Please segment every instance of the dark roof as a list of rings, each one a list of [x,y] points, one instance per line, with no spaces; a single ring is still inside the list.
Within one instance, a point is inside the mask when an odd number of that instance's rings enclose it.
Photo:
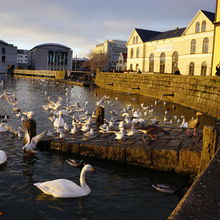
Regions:
[[[162,32],[156,36],[148,40],[151,41],[160,40],[168,38],[178,37],[182,35],[182,34],[186,28],[176,28],[176,29],[163,32]]]
[[[36,48],[43,47],[48,47],[53,46],[65,48],[70,50],[72,49],[64,45],[55,43],[43,43],[45,44],[40,44],[31,49],[32,50]]]
[[[215,13],[203,10],[201,10],[209,19],[210,21],[214,22],[215,20]]]
[[[143,42],[146,42],[150,40],[148,39],[150,39],[161,33],[162,32],[154,31],[147,30],[135,28],[136,31],[140,37]]]
[[[122,52],[123,58],[126,59],[127,59],[127,53]]]
[[[0,43],[6,45],[8,45],[8,43],[2,40],[0,40]]]

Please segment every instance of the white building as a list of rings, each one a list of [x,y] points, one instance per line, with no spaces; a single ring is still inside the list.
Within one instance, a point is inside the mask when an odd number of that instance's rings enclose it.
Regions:
[[[17,52],[17,68],[22,69],[27,69],[27,62],[28,64],[27,59],[28,50],[18,49]]]
[[[121,52],[116,63],[116,71],[118,72],[122,72],[127,70],[127,53],[125,53]]]
[[[116,66],[116,63],[119,56],[121,52],[127,53],[126,41],[116,40],[108,40],[104,42],[97,45],[96,46],[93,50],[94,53],[99,54],[107,55],[108,62],[103,70],[106,71],[110,71],[115,70]]]

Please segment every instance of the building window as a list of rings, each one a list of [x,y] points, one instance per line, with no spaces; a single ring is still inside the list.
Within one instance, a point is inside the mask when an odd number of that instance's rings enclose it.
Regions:
[[[191,54],[195,54],[196,52],[196,41],[194,38],[191,42],[191,46],[190,51]]]
[[[133,66],[134,65],[130,64],[130,71],[133,71]]]
[[[2,56],[2,61],[3,63],[7,61],[6,60],[5,56]]]
[[[165,73],[165,54],[163,51],[160,56],[160,73]]]
[[[133,40],[133,44],[135,44],[135,39],[136,39],[134,35]]]
[[[154,72],[154,54],[150,54],[149,61],[149,72]]]
[[[136,43],[138,43],[138,36],[136,36]]]
[[[200,24],[201,23],[197,22],[195,28],[195,33],[199,33],[200,31]]]
[[[130,58],[133,58],[133,48],[131,48],[130,54]]]
[[[207,69],[207,65],[205,61],[203,63],[202,61],[201,70],[201,76],[206,76]]]
[[[6,53],[6,49],[4,48],[2,48],[2,54],[5,54]]]
[[[172,73],[175,73],[176,69],[177,71],[178,65],[178,52],[175,51],[172,56]]]
[[[194,70],[195,66],[194,62],[190,62],[189,69],[189,75],[194,75]]]
[[[136,58],[139,58],[140,52],[139,46],[136,50]]]
[[[201,32],[205,32],[206,30],[206,21],[203,21],[202,23]]]
[[[204,53],[208,53],[208,49],[209,39],[208,38],[204,38],[203,43],[203,47],[202,52]]]
[[[140,71],[139,70],[139,64],[136,64],[136,72]]]

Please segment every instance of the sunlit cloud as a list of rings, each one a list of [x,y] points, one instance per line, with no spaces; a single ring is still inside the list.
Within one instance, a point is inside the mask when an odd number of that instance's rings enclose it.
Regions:
[[[74,54],[78,56],[86,56],[95,45],[105,40],[112,39],[128,40],[130,34],[135,27],[145,29],[161,31],[187,26],[199,9],[214,11],[215,7],[215,0],[183,0],[168,0],[164,1],[158,0],[151,1],[147,0],[137,0],[133,2],[125,0],[86,0],[82,1],[76,0],[19,0],[8,0],[1,2],[0,12],[1,16],[0,23],[1,30],[0,35],[0,39],[13,44],[19,48],[30,49],[39,44],[51,42],[63,44],[72,48]]]

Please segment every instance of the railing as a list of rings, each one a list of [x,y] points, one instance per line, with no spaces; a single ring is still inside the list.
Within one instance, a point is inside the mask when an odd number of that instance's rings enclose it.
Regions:
[[[25,70],[15,69],[14,72],[15,75],[29,76],[34,77],[42,77],[49,78],[60,79],[64,79],[65,77],[66,71],[58,71],[42,70]]]

